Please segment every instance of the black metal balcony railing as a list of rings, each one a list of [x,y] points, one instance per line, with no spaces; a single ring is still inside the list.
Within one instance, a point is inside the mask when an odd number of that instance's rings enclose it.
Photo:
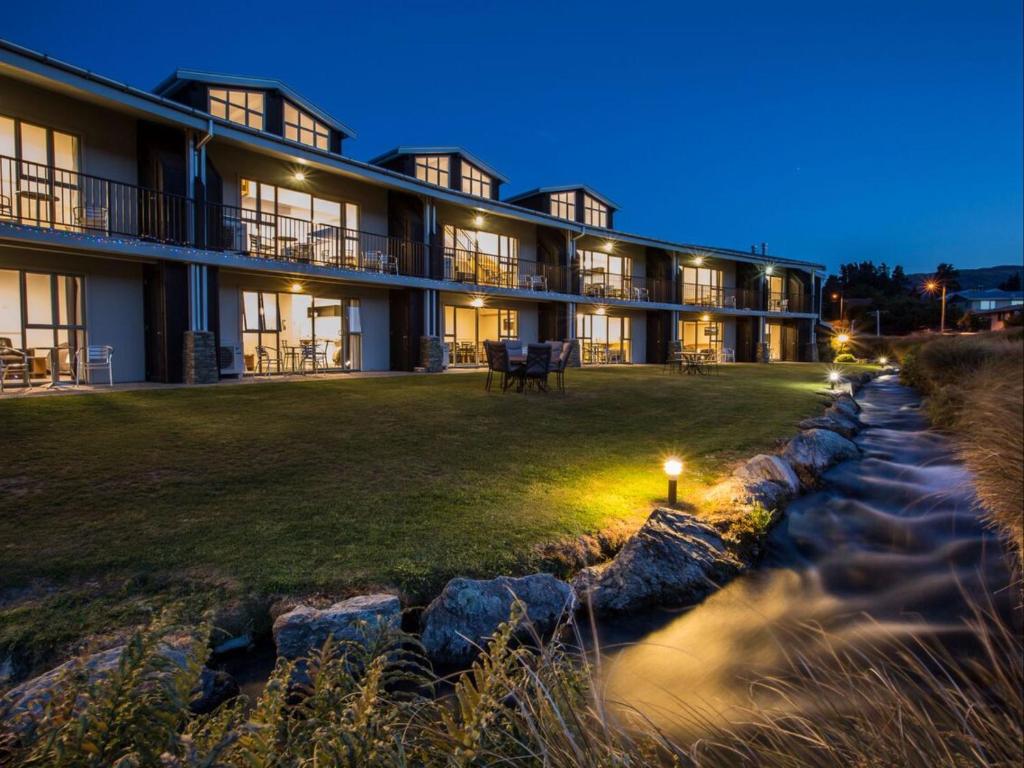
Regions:
[[[777,293],[773,292],[768,294],[767,309],[770,312],[790,312],[805,313],[811,311],[807,308],[810,306],[809,297],[805,295],[795,294]]]
[[[192,201],[184,197],[42,164],[0,155],[0,220],[13,221],[24,225],[66,231],[133,237],[145,240],[184,245],[191,243],[191,227]]]
[[[567,288],[565,279],[566,271],[564,267],[510,256],[501,256],[474,251],[445,247],[443,251],[442,277],[446,280],[477,285],[565,293]]]
[[[602,298],[632,301],[672,303],[672,286],[670,282],[654,278],[607,273],[602,270],[584,270],[577,273],[577,293],[593,298]]]
[[[232,251],[256,257],[396,275],[422,276],[429,246],[425,244],[377,234],[342,228],[338,226],[221,204],[209,203],[204,206],[204,213],[199,244],[211,250]]]
[[[684,283],[680,285],[681,303],[687,305],[714,308],[757,310],[761,308],[757,292],[752,290]]]

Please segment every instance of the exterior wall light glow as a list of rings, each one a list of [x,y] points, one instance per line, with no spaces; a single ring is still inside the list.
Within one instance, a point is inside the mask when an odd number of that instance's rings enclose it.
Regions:
[[[700,318],[702,322],[709,322],[710,320],[710,315],[706,313],[703,313]]]
[[[668,478],[668,504],[671,506],[677,504],[677,481],[683,469],[683,464],[681,460],[674,457],[670,457],[664,461],[663,468],[665,473]]]
[[[596,308],[595,313],[600,316],[604,316],[606,314],[606,310],[604,306],[600,306]]]
[[[484,299],[481,297],[475,297],[471,300],[470,305],[475,308],[482,308],[484,305]]]
[[[693,259],[693,264],[698,267],[703,265],[704,261],[704,257],[700,256],[695,256]]]
[[[484,216],[480,215],[476,215],[473,220],[474,226],[482,226],[485,222]]]
[[[765,274],[771,276],[774,272],[774,267],[771,265],[769,265],[765,267]]]
[[[614,248],[614,244],[610,241],[606,241],[603,245],[603,249],[607,252],[611,252]]]
[[[301,283],[295,282],[293,283],[292,283],[290,287],[292,292],[296,293],[301,291],[302,287]]]
[[[300,182],[304,181],[306,177],[304,171],[297,171],[293,174],[295,180]]]

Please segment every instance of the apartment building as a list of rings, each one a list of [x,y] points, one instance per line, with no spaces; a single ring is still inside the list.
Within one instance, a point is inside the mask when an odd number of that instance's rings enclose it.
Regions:
[[[87,344],[114,347],[114,380],[177,382],[315,367],[319,370],[409,370],[434,361],[443,348],[451,366],[479,365],[485,339],[578,339],[582,364],[661,363],[673,339],[693,348],[732,349],[738,361],[813,359],[823,266],[772,255],[668,242],[615,229],[618,207],[609,197],[585,185],[542,186],[515,196],[502,195],[510,180],[464,148],[402,146],[364,163],[344,154],[356,131],[278,81],[179,69],[151,91],[136,89],[9,43],[0,42],[0,341],[28,353],[34,380],[71,377],[76,350]]]

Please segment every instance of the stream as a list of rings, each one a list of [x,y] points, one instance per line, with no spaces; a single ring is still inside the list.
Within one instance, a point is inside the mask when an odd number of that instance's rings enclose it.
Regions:
[[[917,392],[901,385],[895,376],[884,376],[865,386],[857,396],[865,429],[854,439],[864,452],[863,458],[839,464],[824,475],[822,489],[792,501],[781,523],[770,533],[764,557],[758,567],[724,587],[695,608],[679,611],[660,610],[601,624],[598,635],[608,657],[602,672],[607,698],[636,708],[658,725],[678,735],[695,735],[692,719],[679,719],[680,706],[718,726],[743,720],[742,708],[751,706],[750,680],[791,670],[789,659],[800,656],[828,663],[829,646],[851,651],[888,637],[937,639],[958,655],[973,652],[961,619],[969,615],[971,597],[987,602],[1015,623],[1021,621],[1013,608],[1012,571],[997,534],[980,518],[970,475],[956,457],[950,440],[929,429]],[[810,627],[822,627],[830,636],[827,644]]]

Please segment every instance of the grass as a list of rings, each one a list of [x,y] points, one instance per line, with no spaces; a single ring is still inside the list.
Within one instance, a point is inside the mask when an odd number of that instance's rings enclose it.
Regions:
[[[740,458],[772,448],[777,438],[793,433],[797,420],[820,410],[824,365],[728,365],[718,377],[670,376],[653,367],[572,371],[568,397],[484,393],[481,374],[328,381],[114,393],[92,396],[12,399],[0,402],[4,439],[0,445],[0,596],[0,653],[14,650],[29,669],[81,636],[130,624],[155,604],[174,598],[205,605],[239,593],[344,593],[376,586],[397,587],[415,600],[424,599],[454,574],[488,576],[537,566],[540,545],[617,526],[637,527],[665,491],[661,458],[675,452],[687,462],[680,498],[693,499]]]
[[[961,456],[974,474],[979,498],[988,515],[1012,543],[1020,561],[1024,561],[1024,403],[1024,343],[1018,331],[940,338],[924,342],[904,354],[904,376],[913,384],[929,395],[929,412],[935,424],[953,433],[958,438]]]

